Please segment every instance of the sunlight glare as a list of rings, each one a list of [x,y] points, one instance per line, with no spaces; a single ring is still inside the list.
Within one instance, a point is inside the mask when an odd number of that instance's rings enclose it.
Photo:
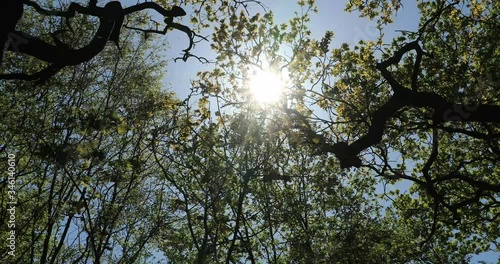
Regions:
[[[255,100],[260,103],[273,103],[278,101],[282,95],[284,86],[281,76],[278,74],[269,71],[259,70],[261,69],[255,71],[253,75],[250,79],[249,87],[252,95]]]

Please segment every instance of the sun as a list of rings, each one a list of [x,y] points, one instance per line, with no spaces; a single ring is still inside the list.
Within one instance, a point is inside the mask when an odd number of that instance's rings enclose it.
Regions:
[[[268,104],[278,102],[282,96],[284,88],[284,84],[283,79],[280,74],[268,71],[257,69],[250,78],[249,83],[249,89],[254,100],[260,103],[264,104]]]

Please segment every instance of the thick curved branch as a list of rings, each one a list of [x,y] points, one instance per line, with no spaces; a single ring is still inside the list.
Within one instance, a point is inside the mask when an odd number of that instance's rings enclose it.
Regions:
[[[55,75],[58,71],[62,69],[63,68],[57,65],[53,64],[46,68],[34,74],[18,73],[0,74],[0,79],[9,80],[14,80],[12,79],[20,80],[33,81],[37,81],[38,83],[42,83],[46,81],[51,77]]]
[[[176,23],[172,23],[174,22],[170,23],[166,26],[169,27],[174,28],[183,32],[186,33],[189,38],[189,44],[188,48],[187,48],[182,51],[186,52],[190,51],[192,49],[193,45],[193,34],[190,28],[186,26]]]
[[[85,7],[77,3],[71,3],[67,11],[59,11],[49,10],[45,9],[35,2],[30,0],[22,0],[22,3],[35,9],[39,13],[43,15],[52,16],[57,16],[70,18],[75,16],[77,12],[83,14],[95,16],[102,16],[106,15],[106,11],[102,8],[92,4],[88,5],[90,6]],[[152,9],[156,11],[165,17],[174,17],[185,16],[186,12],[181,8],[177,6],[173,6],[171,10],[168,10],[153,2],[145,2],[129,7],[123,9],[123,13],[126,15],[136,12],[148,9]]]
[[[101,10],[106,16],[100,16],[100,24],[94,37],[89,44],[79,49],[75,50],[63,45],[53,36],[59,45],[53,45],[33,36],[14,30],[10,33],[24,39],[24,41],[19,41],[16,46],[11,45],[7,48],[13,51],[27,54],[47,62],[52,63],[48,68],[31,75],[20,73],[8,74],[0,75],[0,79],[12,79],[18,77],[18,79],[31,80],[40,76],[40,81],[46,80],[58,72],[57,71],[67,66],[80,64],[91,59],[101,52],[105,48],[106,44],[109,40],[113,41],[118,46],[119,35],[124,19],[123,9],[118,1],[108,2],[104,8],[92,8]],[[71,6],[80,6],[77,4],[69,6],[72,11]],[[47,76],[51,73],[53,75]]]
[[[44,9],[34,1],[26,0],[10,0],[10,4],[17,4],[18,9],[20,8],[19,18],[22,14],[23,4],[33,7],[36,11],[44,15],[57,16],[68,18],[74,17],[78,13],[95,16],[99,17],[100,24],[94,37],[89,44],[79,49],[71,49],[65,45],[53,35],[55,45],[50,44],[40,39],[18,31],[14,29],[15,25],[19,19],[10,19],[8,21],[4,21],[1,34],[3,45],[10,39],[12,43],[8,46],[8,50],[24,53],[52,64],[51,66],[37,73],[32,74],[20,73],[12,73],[0,75],[0,79],[11,79],[34,80],[44,81],[57,73],[57,71],[67,66],[80,64],[91,59],[101,52],[105,47],[108,41],[113,41],[119,48],[119,37],[125,15],[135,12],[147,9],[153,9],[166,17],[167,27],[163,33],[166,33],[167,28],[174,28],[183,31],[188,35],[190,42],[188,48],[183,51],[187,54],[193,46],[193,32],[186,26],[171,22],[174,17],[183,16],[187,14],[182,8],[175,6],[170,10],[166,10],[157,4],[152,2],[147,2],[123,9],[119,1],[113,1],[109,2],[103,7],[99,7],[95,5],[95,1],[90,1],[88,8],[76,3],[71,3],[67,11],[53,11]],[[5,11],[13,12],[14,6],[10,7]],[[11,27],[4,26],[10,23]]]
[[[416,80],[412,81],[412,89],[409,89],[400,84],[387,69],[391,65],[397,65],[405,54],[414,49],[417,53],[417,63],[414,68],[413,77],[418,76],[418,67],[420,62],[418,58],[424,54],[417,41],[413,41],[404,46],[388,59],[378,64],[377,68],[393,89],[394,95],[384,105],[374,112],[368,133],[349,145],[344,142],[339,142],[328,148],[328,151],[334,153],[339,160],[342,168],[356,167],[360,167],[360,159],[357,157],[360,152],[374,145],[379,143],[382,139],[387,121],[395,115],[397,111],[405,107],[424,107],[434,109],[433,120],[435,123],[448,122],[493,122],[500,123],[500,105],[477,105],[455,104],[448,101],[443,97],[433,92],[418,92],[416,85]]]
[[[439,130],[440,129],[451,134],[458,133],[464,134],[475,138],[489,141],[493,139],[500,138],[500,134],[493,133],[491,134],[489,133],[487,134],[476,131],[472,131],[459,128],[449,127],[443,126],[439,126]]]
[[[20,19],[21,19],[23,12],[23,5],[21,1],[15,0],[3,0],[6,1],[2,5],[2,9],[0,12],[0,65],[3,60],[3,56],[4,48],[8,41],[10,32],[12,32]]]
[[[358,155],[364,150],[381,142],[388,120],[405,107],[420,107],[431,108],[434,112],[432,119],[435,124],[446,122],[493,122],[500,123],[500,106],[496,105],[477,105],[455,104],[448,101],[443,97],[433,92],[419,92],[417,88],[417,83],[416,79],[420,70],[420,64],[421,58],[425,53],[416,40],[403,46],[391,57],[386,60],[379,63],[376,67],[392,88],[394,92],[393,96],[377,110],[372,115],[371,123],[368,129],[368,132],[349,145],[345,142],[340,142],[330,145],[324,137],[305,127],[302,130],[306,137],[310,139],[316,139],[317,143],[320,147],[321,151],[333,153],[339,160],[341,168],[360,167],[361,161]],[[389,65],[397,65],[401,60],[405,53],[413,50],[417,51],[417,59],[413,71],[412,89],[406,88],[395,79],[388,69]],[[297,114],[288,110],[288,113],[298,116]]]
[[[484,191],[489,191],[493,192],[500,193],[500,184],[494,184],[479,180],[473,179],[465,175],[458,173],[453,173],[433,180],[434,183],[438,183],[448,181],[454,179],[462,181],[467,183],[473,187],[480,189]]]
[[[373,116],[372,121],[367,134],[361,137],[350,145],[350,147],[352,150],[353,154],[359,153],[365,149],[378,143],[381,141],[384,133],[385,127],[386,122],[395,114],[402,108],[406,105],[404,102],[393,96],[393,97],[380,108],[374,112]]]

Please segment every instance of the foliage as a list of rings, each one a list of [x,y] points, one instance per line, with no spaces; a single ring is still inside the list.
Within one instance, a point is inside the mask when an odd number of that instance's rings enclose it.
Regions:
[[[1,170],[6,171],[8,153],[16,153],[17,173],[16,255],[12,260],[19,263],[109,263],[149,263],[161,257],[173,263],[469,263],[471,255],[498,250],[499,234],[500,151],[498,122],[472,122],[467,120],[485,106],[498,106],[499,4],[493,1],[417,1],[422,20],[418,32],[404,31],[390,43],[362,41],[353,47],[345,44],[332,48],[335,32],[327,31],[321,39],[314,39],[308,23],[318,10],[313,1],[298,1],[298,11],[287,23],[275,24],[273,12],[257,1],[173,1],[188,11],[193,30],[199,35],[210,30],[210,45],[217,55],[215,65],[193,79],[190,96],[181,101],[160,82],[166,65],[163,50],[168,37],[148,37],[124,27],[120,38],[121,53],[112,45],[86,63],[65,68],[44,84],[12,80],[0,83],[0,130]],[[355,169],[343,158],[360,139],[372,132],[382,109],[397,100],[402,87],[415,95],[437,95],[451,105],[462,105],[468,108],[452,108],[447,117],[436,118],[437,107],[407,103],[383,121],[381,139],[352,155],[360,160]],[[289,75],[284,98],[273,104],[263,105],[253,101],[248,86],[253,71],[260,68]],[[349,1],[345,9],[378,21],[381,31],[402,7],[400,0]],[[26,10],[18,27],[50,42],[47,32],[54,32],[61,21]],[[76,48],[89,41],[97,25],[90,17],[76,16],[74,34],[64,33],[64,42]],[[31,57],[5,52],[3,68],[39,71],[45,64]],[[7,180],[2,180],[1,216],[8,215]],[[144,13],[136,15],[133,26],[152,26]],[[7,218],[2,217],[1,235],[8,233]],[[0,254],[7,256],[8,248],[0,246]]]

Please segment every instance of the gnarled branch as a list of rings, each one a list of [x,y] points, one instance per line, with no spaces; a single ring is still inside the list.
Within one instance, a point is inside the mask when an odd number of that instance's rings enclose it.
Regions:
[[[64,17],[68,19],[75,16],[78,13],[95,16],[99,17],[100,24],[94,37],[89,44],[79,49],[72,49],[65,45],[53,35],[55,45],[50,44],[40,39],[18,31],[14,29],[17,20],[10,19],[6,22],[12,22],[13,26],[6,26],[2,27],[2,40],[4,44],[10,38],[12,43],[9,44],[8,50],[22,53],[30,55],[44,61],[51,63],[49,67],[39,72],[33,74],[19,73],[10,73],[0,75],[0,79],[15,79],[44,81],[54,75],[61,69],[67,66],[80,64],[91,59],[101,52],[105,47],[108,41],[113,41],[119,48],[119,36],[123,23],[125,15],[135,12],[147,9],[153,9],[166,17],[165,21],[168,21],[167,26],[163,32],[164,35],[168,28],[174,28],[184,32],[188,35],[190,42],[189,47],[183,51],[188,55],[193,45],[193,34],[189,27],[179,24],[173,22],[173,17],[183,16],[187,14],[182,8],[175,6],[170,10],[166,10],[157,4],[152,2],[147,2],[123,9],[119,1],[112,1],[106,4],[105,7],[99,7],[95,5],[96,1],[90,1],[88,8],[76,3],[71,3],[67,11],[55,11],[47,10],[43,8],[35,2],[28,0],[8,2],[12,4],[17,3],[22,11],[23,3],[34,8],[38,12],[45,15]],[[67,26],[72,30],[70,25]]]

